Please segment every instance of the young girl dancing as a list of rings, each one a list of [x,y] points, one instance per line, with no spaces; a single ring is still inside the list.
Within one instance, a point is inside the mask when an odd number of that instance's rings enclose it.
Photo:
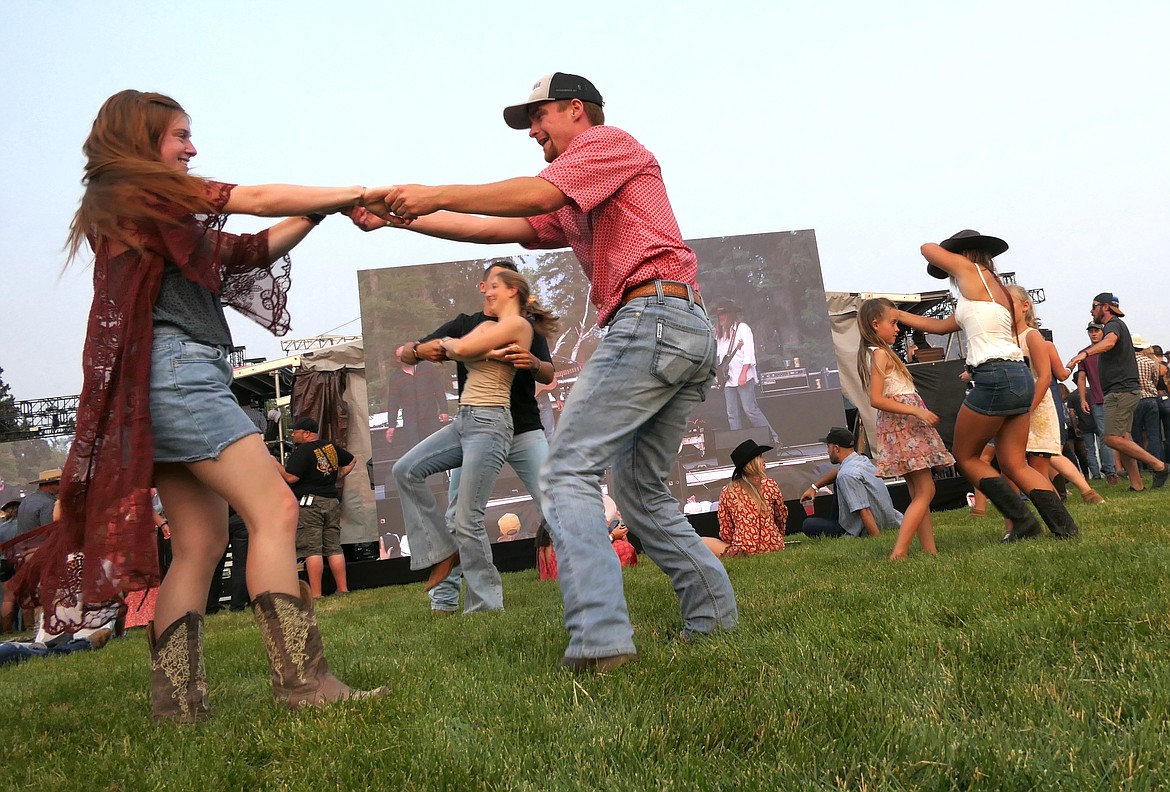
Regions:
[[[227,303],[280,336],[290,328],[286,302],[290,278],[286,256],[328,213],[361,205],[384,211],[385,188],[368,191],[361,187],[239,186],[211,181],[187,173],[194,155],[189,118],[179,103],[164,95],[127,90],[110,97],[100,109],[83,149],[87,159],[83,195],[68,238],[71,259],[85,243],[94,251],[94,296],[83,355],[85,374],[74,441],[62,476],[60,527],[21,574],[22,591],[37,596],[59,623],[53,605],[72,596],[65,567],[70,553],[83,549],[86,558],[80,611],[71,627],[88,626],[107,603],[159,582],[151,485],[157,486],[172,533],[173,561],[158,593],[155,617],[147,631],[151,661],[151,699],[154,719],[190,722],[209,716],[203,657],[203,618],[210,581],[228,540],[228,504],[242,516],[250,535],[246,579],[269,658],[274,695],[291,707],[358,696],[329,672],[311,602],[297,576],[295,546],[298,506],[287,485],[277,473],[257,429],[240,408],[230,388],[232,370],[226,354],[233,344],[222,306]],[[225,215],[234,213],[288,218],[257,234],[235,235],[219,231]]]
[[[877,410],[875,450],[875,465],[878,475],[884,478],[903,476],[912,499],[906,510],[890,557],[891,561],[905,558],[915,534],[924,552],[937,555],[929,506],[936,492],[931,468],[953,466],[955,462],[935,428],[940,418],[927,408],[915,388],[907,367],[891,347],[898,335],[898,308],[886,297],[863,301],[858,313],[858,323],[862,341],[858,353],[858,373],[868,390],[871,405]]]

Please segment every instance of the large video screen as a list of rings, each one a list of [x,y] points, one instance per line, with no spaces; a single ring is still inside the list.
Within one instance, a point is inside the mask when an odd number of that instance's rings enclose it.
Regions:
[[[814,231],[808,230],[687,241],[699,258],[699,284],[729,370],[744,371],[744,361],[755,357],[745,381],[724,373],[691,417],[670,485],[689,512],[711,509],[732,471],[730,451],[747,438],[775,448],[766,455],[768,471],[788,497],[794,497],[815,478],[812,466],[825,461],[824,435],[829,427],[844,425],[844,410]],[[459,313],[474,314],[484,307],[479,287],[485,267],[496,258],[360,271],[358,273],[368,386],[374,485],[383,558],[409,554],[401,509],[391,472],[393,463],[458,409],[454,363],[402,367],[394,354],[399,345],[426,336]],[[532,285],[532,293],[562,318],[559,334],[548,339],[556,373],[555,383],[537,394],[547,434],[554,432],[557,417],[580,371],[605,334],[588,299],[589,283],[571,251],[550,251],[511,258]],[[505,464],[485,513],[485,526],[493,542],[531,539],[541,520],[517,475]],[[449,476],[440,473],[430,481],[441,507],[445,505]],[[621,396],[621,383],[613,383],[615,399]]]

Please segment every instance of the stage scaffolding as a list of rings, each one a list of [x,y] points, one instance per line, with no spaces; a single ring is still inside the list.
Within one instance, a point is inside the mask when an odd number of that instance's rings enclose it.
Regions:
[[[79,399],[79,395],[74,395],[19,401],[15,402],[20,416],[20,426],[0,431],[0,443],[34,438],[70,435],[75,431]]]

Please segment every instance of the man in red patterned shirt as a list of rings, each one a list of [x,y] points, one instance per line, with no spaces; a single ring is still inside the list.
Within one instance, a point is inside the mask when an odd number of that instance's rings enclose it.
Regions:
[[[651,559],[670,577],[682,610],[684,639],[735,626],[739,616],[728,574],[698,538],[666,486],[692,409],[705,397],[714,376],[715,340],[696,284],[697,258],[681,237],[655,157],[626,132],[604,124],[601,95],[587,79],[559,72],[540,78],[527,100],[504,109],[504,120],[513,129],[525,129],[540,146],[549,165],[536,177],[520,177],[486,185],[396,186],[385,198],[395,216],[380,220],[356,211],[354,220],[367,229],[387,224],[442,238],[481,243],[518,242],[531,249],[571,247],[591,282],[590,297],[607,332],[572,389],[542,473],[544,512],[556,547],[569,641],[562,663],[572,671],[604,672],[636,657],[618,561],[606,536],[600,482],[606,468],[613,466],[614,500]],[[628,398],[613,399],[615,383]]]

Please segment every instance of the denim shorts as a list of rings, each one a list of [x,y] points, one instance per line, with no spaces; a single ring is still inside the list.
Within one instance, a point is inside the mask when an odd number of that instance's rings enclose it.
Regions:
[[[1029,413],[1035,390],[1035,382],[1027,364],[1023,361],[991,360],[983,363],[974,369],[972,378],[974,385],[965,398],[964,405],[976,413],[989,416],[1011,416]]]
[[[250,434],[259,433],[259,429],[243,412],[230,388],[232,371],[225,349],[197,342],[182,333],[168,329],[155,334],[152,346],[152,355],[150,403],[155,462],[191,462],[217,458],[227,446]]]

